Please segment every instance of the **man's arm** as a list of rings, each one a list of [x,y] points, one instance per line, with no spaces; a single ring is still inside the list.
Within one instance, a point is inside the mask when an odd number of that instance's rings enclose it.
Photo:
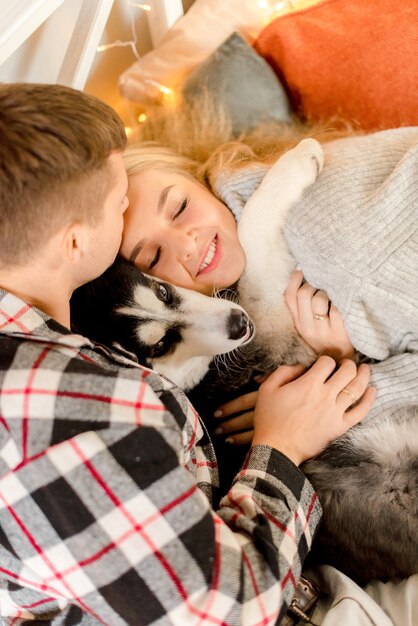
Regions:
[[[16,571],[15,583],[22,587],[30,587],[62,604],[74,604],[100,624],[150,624],[157,621],[182,625],[198,623],[258,624],[261,620],[273,624],[289,602],[319,517],[319,506],[312,488],[302,474],[286,457],[266,446],[257,446],[250,452],[242,471],[216,513],[190,473],[179,462],[183,449],[181,430],[173,426],[151,425],[159,406],[161,414],[166,410],[156,395],[147,387],[147,404],[153,404],[152,414],[145,406],[138,415],[140,425],[113,422],[102,430],[84,432],[49,447],[4,476],[0,483],[0,526],[11,541],[16,563],[24,564],[24,570]],[[26,610],[44,618],[52,613],[51,602],[38,602]]]

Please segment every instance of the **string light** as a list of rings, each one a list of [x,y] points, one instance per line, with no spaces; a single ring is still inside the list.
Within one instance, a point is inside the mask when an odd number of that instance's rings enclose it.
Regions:
[[[128,7],[130,12],[130,26],[132,37],[132,39],[127,41],[116,40],[115,42],[109,44],[99,45],[97,48],[97,52],[102,52],[117,47],[130,47],[133,53],[137,60],[140,60],[140,56],[138,52],[137,45],[137,38],[135,26],[135,22],[133,12],[133,6],[143,9],[141,10],[151,10],[150,5],[141,5],[137,3],[131,2],[127,2]]]
[[[142,79],[148,84],[157,88],[161,93],[165,95],[169,95],[172,93],[172,89],[166,86],[165,86],[158,82],[152,79],[146,78]]]
[[[139,8],[145,11],[151,11],[151,6],[148,4],[141,4],[133,2],[129,2],[130,5],[134,7]]]
[[[130,13],[130,24],[132,39],[127,41],[117,40],[111,43],[99,45],[97,48],[97,52],[103,52],[118,47],[130,47],[135,57],[139,62],[141,58],[137,48],[137,36],[135,26],[135,20],[133,12],[133,8],[138,8],[144,11],[151,11],[152,7],[148,4],[139,3],[128,0],[127,3]],[[173,93],[171,89],[168,87],[151,79],[144,79],[145,82],[157,88],[163,95],[167,97]]]
[[[140,113],[138,117],[138,122],[143,123],[147,120],[148,116],[144,113]]]
[[[120,40],[116,40],[116,41],[110,44],[99,45],[97,48],[97,52],[103,52],[116,47],[131,47],[132,50],[138,60],[140,59],[139,55],[137,55],[137,51],[135,45],[133,41],[126,41],[124,42]]]

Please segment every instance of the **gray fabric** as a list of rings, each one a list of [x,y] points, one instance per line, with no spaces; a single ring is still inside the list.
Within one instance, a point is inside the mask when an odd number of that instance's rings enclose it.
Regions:
[[[324,145],[325,166],[317,181],[290,212],[285,232],[290,251],[309,282],[316,287],[325,290],[342,315],[354,347],[370,358],[382,361],[372,366],[372,382],[377,388],[377,398],[371,414],[384,408],[418,404],[418,127],[384,131],[370,135],[341,139]],[[214,191],[238,217],[246,201],[262,179],[262,168],[252,167],[233,174],[225,172],[216,183]]]
[[[275,74],[266,61],[253,50],[237,33],[233,33],[204,63],[198,66],[187,79],[183,87],[183,95],[188,102],[205,91],[228,116],[231,120],[234,135],[250,130],[263,122],[285,122],[289,120],[289,102],[285,91]]]

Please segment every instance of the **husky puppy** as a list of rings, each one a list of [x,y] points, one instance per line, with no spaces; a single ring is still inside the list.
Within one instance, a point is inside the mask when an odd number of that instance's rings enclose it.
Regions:
[[[179,288],[146,275],[119,256],[113,265],[100,277],[76,290],[70,300],[72,330],[87,336],[93,340],[135,355],[139,363],[156,370],[186,391],[196,386],[206,373],[214,355],[229,352],[251,340],[254,332],[254,327],[248,315],[241,306],[226,300],[208,297],[190,290]]]

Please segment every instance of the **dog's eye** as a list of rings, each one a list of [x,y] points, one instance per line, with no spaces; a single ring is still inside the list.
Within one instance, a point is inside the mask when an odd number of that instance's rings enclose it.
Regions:
[[[151,353],[151,357],[153,358],[157,358],[163,355],[166,350],[165,342],[163,337],[160,341],[153,346],[152,345]]]
[[[167,287],[163,284],[159,284],[157,291],[157,296],[160,300],[164,302],[168,302],[170,298],[170,293]]]

